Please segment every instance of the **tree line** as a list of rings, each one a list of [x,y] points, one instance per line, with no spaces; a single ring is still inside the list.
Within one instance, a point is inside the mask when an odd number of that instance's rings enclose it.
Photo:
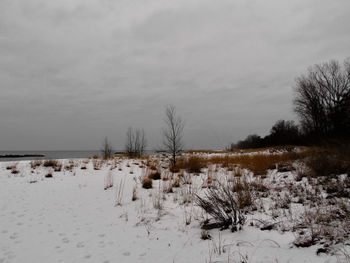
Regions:
[[[349,142],[350,136],[350,59],[346,59],[342,64],[335,60],[313,66],[308,69],[307,73],[302,75],[296,79],[296,84],[294,88],[294,100],[293,98],[294,111],[300,120],[300,125],[295,124],[293,121],[278,120],[271,129],[269,135],[264,137],[254,134],[248,136],[244,139],[230,145],[230,149],[238,149],[255,148],[282,145],[311,145],[334,144],[345,144]]]

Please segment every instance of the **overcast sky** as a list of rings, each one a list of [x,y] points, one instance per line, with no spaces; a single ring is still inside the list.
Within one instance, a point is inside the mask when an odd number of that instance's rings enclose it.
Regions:
[[[150,148],[160,146],[165,105],[173,104],[185,121],[185,140],[187,148],[221,148],[252,133],[266,135],[277,119],[297,119],[292,109],[293,87],[296,77],[305,72],[309,66],[332,59],[342,60],[350,56],[350,0],[287,0],[210,0],[62,0],[58,1],[36,0],[0,0],[0,150],[79,150],[98,149],[106,135],[116,149],[123,149],[127,126],[145,128]]]

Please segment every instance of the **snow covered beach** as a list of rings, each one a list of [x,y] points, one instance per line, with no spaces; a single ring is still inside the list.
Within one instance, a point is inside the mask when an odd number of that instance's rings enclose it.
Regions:
[[[235,232],[215,229],[208,231],[211,239],[203,240],[202,222],[207,216],[203,210],[194,203],[195,196],[206,190],[203,185],[213,168],[206,168],[198,175],[187,173],[181,178],[179,187],[175,186],[173,174],[164,168],[165,161],[161,155],[155,155],[148,159],[137,160],[122,158],[116,158],[104,161],[99,159],[60,160],[57,166],[44,167],[43,163],[26,161],[0,163],[0,262],[194,262],[347,262],[346,252],[349,248],[345,245],[338,246],[334,253],[316,253],[321,244],[317,244],[307,247],[296,247],[293,243],[298,235],[289,229],[286,223],[286,232],[278,228],[262,232],[259,222],[273,218],[281,218],[286,212],[281,210],[281,215],[272,215],[269,209],[258,208],[247,213],[247,220],[241,231]],[[267,179],[279,184],[283,181],[291,181],[295,176],[295,171],[279,172],[275,169],[268,172]],[[156,165],[161,172],[161,180],[153,180],[151,189],[143,189],[142,178],[149,172],[152,165]],[[212,171],[217,176],[230,176],[233,172],[220,168]],[[294,210],[292,216],[297,217],[297,210],[301,210],[295,202],[287,209]],[[269,200],[259,197],[264,206],[271,204]]]

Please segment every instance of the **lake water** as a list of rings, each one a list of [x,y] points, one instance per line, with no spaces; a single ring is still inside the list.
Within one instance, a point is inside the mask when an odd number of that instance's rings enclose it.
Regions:
[[[0,162],[10,161],[31,160],[53,159],[62,159],[83,158],[87,158],[91,157],[95,155],[101,156],[101,152],[97,150],[93,151],[0,151],[0,156],[7,155],[44,155],[44,157],[30,157],[8,158],[0,158]],[[146,154],[152,154],[156,152],[153,150],[145,150]]]
[[[3,161],[31,160],[52,159],[61,159],[82,158],[87,158],[91,157],[95,155],[101,155],[101,151],[0,151],[0,156],[5,155],[30,155],[44,155],[44,157],[30,157],[8,158],[0,158],[0,162]]]

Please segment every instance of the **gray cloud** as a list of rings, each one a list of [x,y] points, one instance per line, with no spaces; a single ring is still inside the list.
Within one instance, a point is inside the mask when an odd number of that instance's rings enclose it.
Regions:
[[[277,119],[295,119],[292,109],[292,89],[295,77],[303,73],[308,66],[335,58],[341,60],[349,56],[350,26],[348,13],[350,2],[346,0],[332,1],[318,1],[242,0],[228,1],[181,0],[175,1],[151,0],[146,2],[119,0],[69,0],[50,2],[42,0],[0,0],[0,7],[0,149],[18,150],[53,149],[97,149],[106,134],[117,149],[123,146],[126,129],[131,125],[145,128],[151,146],[159,146],[164,106],[171,103],[177,106],[179,112],[186,121],[185,138],[188,147],[203,148],[222,147],[251,133],[266,134]]]

